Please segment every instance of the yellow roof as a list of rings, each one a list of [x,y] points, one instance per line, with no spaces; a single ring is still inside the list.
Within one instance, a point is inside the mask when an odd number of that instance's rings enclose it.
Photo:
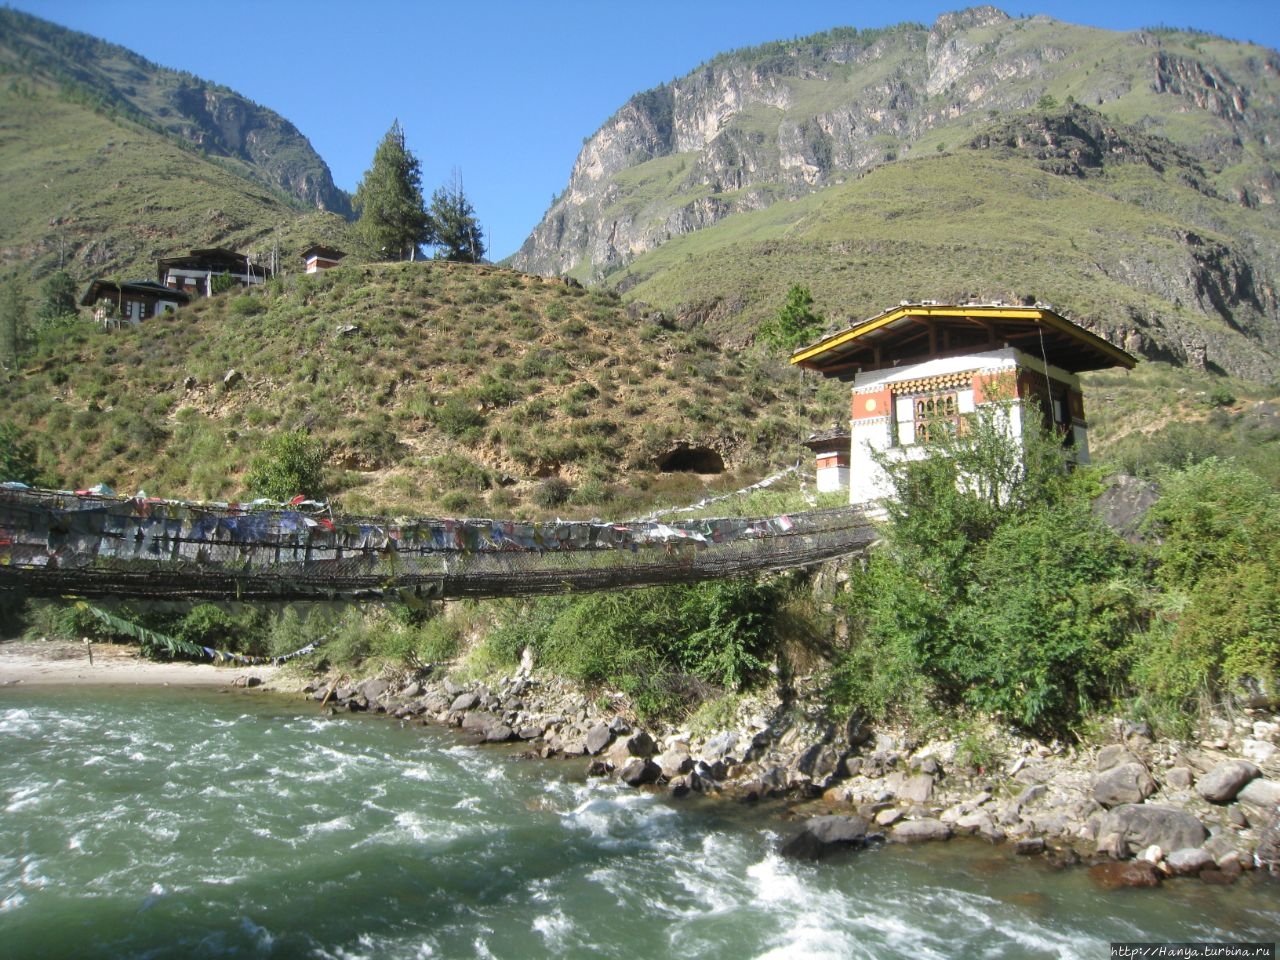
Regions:
[[[1044,355],[1049,363],[1072,372],[1122,366],[1131,369],[1138,361],[1124,350],[1057,314],[1051,307],[1039,305],[905,303],[792,353],[790,363],[847,380],[859,370],[873,370],[954,354],[985,351],[1012,345],[1034,356]]]

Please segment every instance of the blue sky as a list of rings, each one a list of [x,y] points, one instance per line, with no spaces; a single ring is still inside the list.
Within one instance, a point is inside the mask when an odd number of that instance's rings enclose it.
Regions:
[[[168,0],[8,0],[11,6],[127,47],[152,61],[220,83],[283,115],[299,128],[329,165],[339,188],[354,190],[385,132],[397,118],[422,166],[425,195],[460,173],[496,260],[515,252],[566,183],[581,144],[633,94],[684,75],[720,52],[843,26],[871,28],[909,21],[931,24],[938,15],[968,4],[903,0],[894,4],[823,0],[638,0],[558,0],[538,3],[509,0],[446,4],[437,0],[285,3],[280,0],[230,0],[193,7]],[[1068,22],[1124,31],[1158,25],[1195,28],[1275,48],[1280,47],[1280,17],[1262,0],[1127,2],[1028,0],[1017,7],[996,4],[1013,16],[1044,14]]]

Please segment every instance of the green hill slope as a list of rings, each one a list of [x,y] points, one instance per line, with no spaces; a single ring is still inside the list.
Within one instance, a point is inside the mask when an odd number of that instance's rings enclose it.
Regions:
[[[0,8],[0,71],[54,87],[67,97],[113,115],[122,116],[225,164],[229,169],[306,209],[322,209],[345,215],[350,213],[349,197],[334,186],[329,169],[302,134],[284,118],[225,87],[182,72],[161,67],[124,48],[14,10]]]
[[[43,88],[15,83],[0,87],[0,239],[4,264],[34,279],[62,266],[83,282],[95,275],[155,278],[155,260],[197,247],[220,246],[265,254],[280,229],[285,249],[343,234],[347,225],[333,214],[303,214],[276,195],[134,123],[95,112]]]
[[[844,390],[800,376],[777,359],[723,353],[707,335],[624,309],[616,295],[488,267],[422,263],[345,268],[273,282],[266,291],[215,297],[129,330],[101,332],[87,323],[48,343],[17,377],[0,387],[0,407],[37,443],[39,462],[51,482],[73,487],[105,481],[117,489],[202,498],[245,497],[244,476],[266,437],[283,430],[307,429],[325,444],[329,478],[346,510],[512,514],[535,514],[540,507],[587,516],[630,514],[651,503],[673,505],[756,480],[768,470],[811,455],[796,442],[844,408]],[[713,477],[661,470],[673,455],[724,461],[725,470]]]

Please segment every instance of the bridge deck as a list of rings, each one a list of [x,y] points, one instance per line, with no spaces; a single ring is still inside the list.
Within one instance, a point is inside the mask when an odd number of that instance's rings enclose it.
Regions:
[[[875,537],[875,529],[859,509],[845,508],[766,518],[721,518],[678,521],[536,523],[472,519],[338,517],[292,508],[252,509],[248,507],[81,495],[0,485],[0,585],[38,596],[65,595],[158,598],[235,599],[351,599],[393,597],[408,591],[428,598],[496,597],[616,589],[734,577],[804,566],[863,551]]]

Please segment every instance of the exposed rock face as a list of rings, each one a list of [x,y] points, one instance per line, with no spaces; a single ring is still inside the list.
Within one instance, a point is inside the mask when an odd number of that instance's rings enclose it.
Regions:
[[[876,31],[842,30],[720,55],[687,76],[633,97],[584,143],[566,188],[512,260],[517,269],[600,280],[669,241],[744,213],[854,181],[879,166],[922,157],[919,144],[997,161],[1017,157],[1067,181],[1092,182],[1125,166],[1178,192],[1180,199],[1126,195],[1122,202],[1151,208],[1163,225],[1121,257],[1080,253],[1079,268],[1142,294],[1138,302],[1159,301],[1160,307],[1127,306],[1105,317],[1107,336],[1142,356],[1264,380],[1273,379],[1280,354],[1280,307],[1275,296],[1280,263],[1271,240],[1279,175],[1271,132],[1280,120],[1280,55],[1259,48],[1229,63],[1179,37],[1111,33],[1034,17],[1014,20],[991,6],[941,16],[931,28],[908,24]],[[1235,229],[1227,225],[1241,205],[1259,212],[1257,228]],[[1067,86],[1076,102],[1050,104],[1045,92]],[[833,242],[833,256],[855,254],[858,239]],[[1242,349],[1239,334],[1265,344],[1265,356]],[[1140,127],[1110,118],[1146,114]]]

